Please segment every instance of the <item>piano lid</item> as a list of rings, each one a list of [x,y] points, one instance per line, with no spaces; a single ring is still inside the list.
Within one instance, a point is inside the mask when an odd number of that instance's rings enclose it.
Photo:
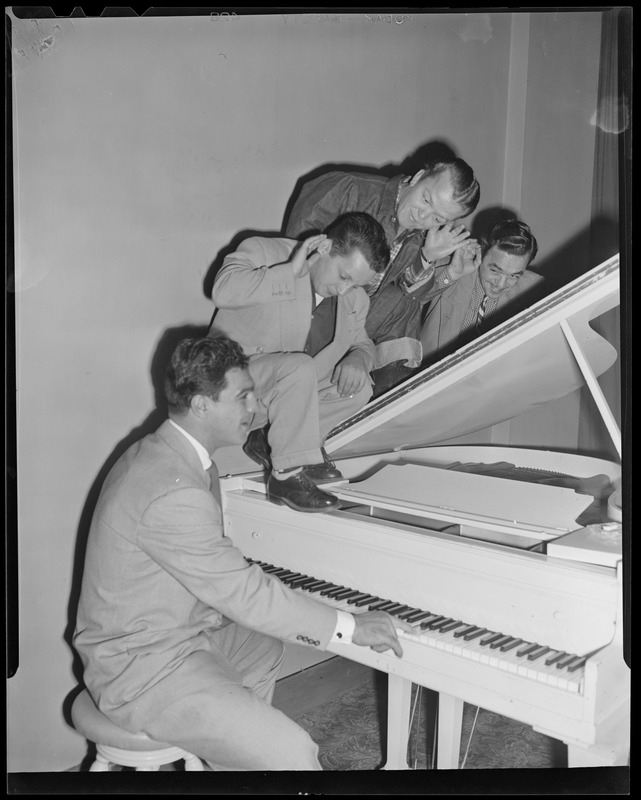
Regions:
[[[617,255],[414,376],[371,403],[330,432],[325,446],[334,458],[373,454],[436,444],[516,417],[547,402],[564,396],[587,383],[595,396],[600,391],[594,377],[603,373],[617,360],[616,350],[589,325],[592,320],[619,304],[619,259]]]

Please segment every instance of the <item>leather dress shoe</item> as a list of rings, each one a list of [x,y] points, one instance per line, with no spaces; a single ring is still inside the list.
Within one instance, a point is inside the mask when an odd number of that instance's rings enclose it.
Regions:
[[[271,472],[272,468],[271,457],[271,451],[267,437],[266,429],[265,427],[251,430],[243,446],[243,451],[253,460]]]
[[[285,504],[298,511],[309,512],[323,512],[335,508],[338,504],[338,499],[334,496],[319,489],[306,473],[305,468],[288,478],[280,480],[272,475],[267,480],[267,495],[269,499],[281,504]]]
[[[320,448],[324,459],[322,463],[311,465],[305,465],[304,470],[309,478],[316,484],[343,480],[343,475],[337,468],[335,463],[330,459],[324,448]]]

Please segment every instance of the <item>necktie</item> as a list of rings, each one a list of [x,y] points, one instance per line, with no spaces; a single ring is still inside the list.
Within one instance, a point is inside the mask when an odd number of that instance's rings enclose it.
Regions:
[[[481,326],[484,320],[488,301],[489,298],[485,295],[479,307],[477,314],[476,326],[479,327]]]
[[[206,470],[206,474],[208,475],[210,484],[210,491],[217,501],[220,506],[221,502],[220,489],[219,482],[219,478],[217,470],[215,463],[211,463],[213,464]]]

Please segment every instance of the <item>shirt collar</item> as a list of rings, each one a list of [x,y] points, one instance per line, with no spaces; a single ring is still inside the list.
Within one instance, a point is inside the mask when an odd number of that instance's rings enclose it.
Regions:
[[[206,471],[212,466],[212,461],[206,449],[201,443],[185,430],[171,419],[169,421],[193,446],[205,471]]]
[[[408,175],[400,181],[397,191],[395,204],[394,209],[394,221],[397,226],[398,231],[398,219],[397,214],[398,210],[398,206],[402,189],[409,185],[411,179]]]

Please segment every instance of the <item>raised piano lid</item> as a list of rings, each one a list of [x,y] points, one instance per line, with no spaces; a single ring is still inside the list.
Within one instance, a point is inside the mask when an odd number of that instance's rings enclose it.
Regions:
[[[540,301],[380,397],[331,431],[325,446],[335,459],[395,451],[440,443],[516,417],[547,402],[564,396],[586,384],[586,379],[568,338],[579,348],[585,366],[595,376],[602,374],[617,360],[616,350],[589,325],[592,320],[619,304],[619,259],[616,255]]]

